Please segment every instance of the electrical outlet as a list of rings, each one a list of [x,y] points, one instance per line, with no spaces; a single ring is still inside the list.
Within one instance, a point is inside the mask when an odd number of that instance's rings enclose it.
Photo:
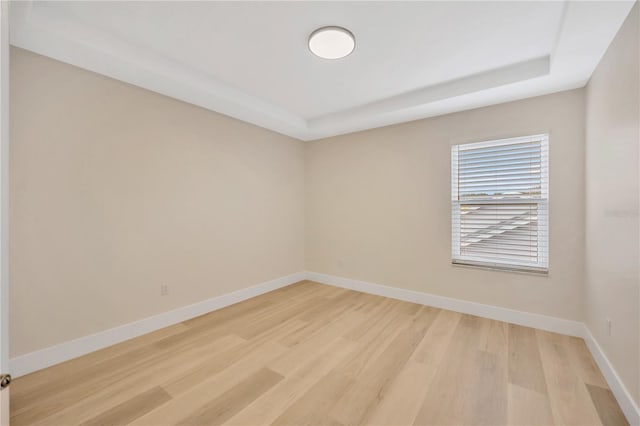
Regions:
[[[169,291],[168,289],[168,285],[164,284],[163,283],[160,287],[160,292],[161,296],[167,296]]]
[[[610,318],[606,318],[607,328],[607,335],[610,336],[611,336],[612,332],[612,322]]]

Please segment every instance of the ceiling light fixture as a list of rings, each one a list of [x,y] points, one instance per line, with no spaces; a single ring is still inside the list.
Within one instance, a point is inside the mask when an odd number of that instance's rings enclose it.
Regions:
[[[355,38],[353,34],[345,28],[334,26],[328,26],[317,29],[311,34],[308,41],[310,51],[317,56],[324,59],[339,59],[347,56],[352,53],[355,47]]]

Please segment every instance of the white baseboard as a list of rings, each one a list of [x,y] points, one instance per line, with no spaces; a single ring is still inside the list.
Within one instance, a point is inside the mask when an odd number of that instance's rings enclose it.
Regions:
[[[564,319],[461,300],[372,283],[313,272],[307,272],[306,279],[317,282],[367,293],[454,311],[558,333],[583,338],[630,424],[640,426],[640,410],[610,362],[585,324],[581,322]]]
[[[489,305],[409,290],[329,275],[312,272],[307,272],[307,279],[321,283],[410,302],[482,317],[568,335],[582,337],[584,326],[581,322],[564,319]]]
[[[600,346],[586,325],[584,325],[583,337],[593,357],[605,378],[611,390],[630,424],[636,426],[640,426],[640,409],[629,392]]]
[[[140,320],[33,352],[10,359],[9,364],[10,371],[13,377],[18,377],[92,352],[136,337],[231,305],[297,282],[306,279],[306,273],[299,272],[293,274],[265,282],[243,289],[196,303]]]
[[[329,285],[463,313],[583,338],[602,372],[630,424],[640,426],[640,410],[603,351],[584,323],[575,321],[488,305],[351,279],[313,272],[299,272],[227,294],[94,334],[10,359],[10,371],[15,378],[124,341],[222,308],[303,280],[309,280]]]

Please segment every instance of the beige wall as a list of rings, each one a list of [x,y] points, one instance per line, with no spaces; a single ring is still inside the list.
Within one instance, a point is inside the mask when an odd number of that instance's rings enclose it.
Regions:
[[[312,271],[493,305],[577,320],[582,320],[582,295],[584,255],[584,90],[565,92],[311,142],[306,145],[305,183],[306,187],[306,270]],[[450,191],[450,148],[451,144],[533,134],[550,132],[550,274],[545,277],[451,266]]]
[[[586,260],[585,318],[587,325],[637,402],[640,403],[640,156],[640,76],[639,55],[640,45],[639,18],[640,10],[637,3],[593,75],[587,87],[586,100]],[[608,336],[606,318],[612,319],[612,333]]]
[[[11,48],[11,160],[10,332],[11,356],[15,356],[303,270],[304,147],[302,142],[19,49]],[[168,284],[169,295],[161,298],[159,285]]]

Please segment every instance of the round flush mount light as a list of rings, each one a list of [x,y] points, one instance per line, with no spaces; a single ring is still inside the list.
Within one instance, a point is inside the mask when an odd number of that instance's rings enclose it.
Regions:
[[[320,58],[327,59],[339,59],[347,56],[352,53],[355,47],[355,38],[353,34],[345,28],[334,26],[328,26],[317,29],[311,34],[308,43],[310,51]]]

